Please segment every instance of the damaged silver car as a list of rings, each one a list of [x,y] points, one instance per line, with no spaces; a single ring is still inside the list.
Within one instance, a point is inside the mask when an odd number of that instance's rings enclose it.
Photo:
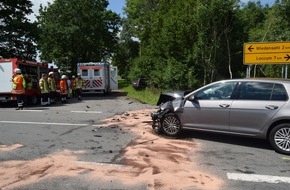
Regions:
[[[153,122],[152,127],[156,133],[163,133],[170,136],[177,136],[185,129],[224,133],[228,134],[239,135],[258,138],[267,139],[277,152],[290,155],[290,103],[289,99],[290,87],[290,81],[286,80],[262,79],[237,79],[235,80],[225,80],[212,83],[181,97],[177,97],[173,100],[161,104],[156,112],[151,114]]]

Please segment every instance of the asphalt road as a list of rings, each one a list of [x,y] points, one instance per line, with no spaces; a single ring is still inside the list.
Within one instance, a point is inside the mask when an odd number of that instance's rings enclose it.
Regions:
[[[285,190],[289,189],[290,177],[290,156],[279,154],[275,152],[267,141],[256,139],[218,134],[197,132],[187,131],[189,132],[185,132],[184,138],[192,138],[200,144],[200,149],[189,157],[197,161],[199,166],[203,170],[220,177],[226,182],[221,189],[233,189],[237,190],[252,189],[268,189],[266,190],[274,189]]]
[[[0,145],[9,145],[20,144],[25,146],[14,151],[0,152],[0,162],[15,160],[34,160],[56,152],[64,150],[79,151],[86,151],[77,158],[82,162],[103,163],[113,164],[116,156],[119,155],[121,150],[136,137],[128,131],[124,132],[114,126],[108,127],[102,127],[102,120],[129,111],[155,107],[127,98],[124,93],[118,92],[108,96],[96,95],[84,96],[82,101],[73,100],[69,100],[68,104],[62,104],[58,103],[49,107],[36,106],[30,107],[26,107],[21,111],[15,110],[15,106],[8,104],[0,106]],[[29,185],[18,189],[79,189],[81,188],[88,189],[88,183],[76,178],[68,178],[64,177]],[[103,183],[98,180],[89,183],[91,187],[98,187],[104,189],[145,189],[141,183],[139,187],[129,187],[125,185]],[[6,188],[0,184],[0,189]]]
[[[48,107],[35,106],[33,107],[27,107],[22,111],[17,111],[12,105],[5,105],[0,108],[0,145],[7,145],[20,144],[25,146],[14,151],[0,152],[0,163],[13,160],[25,161],[34,160],[62,150],[85,151],[78,157],[79,161],[106,164],[113,164],[120,151],[128,145],[132,140],[136,138],[133,134],[127,131],[121,131],[113,125],[108,128],[102,127],[102,120],[127,111],[138,110],[148,108],[157,108],[130,99],[121,93],[114,93],[113,95],[107,96],[88,96],[83,98],[83,101],[70,100],[68,104],[58,104]],[[225,181],[222,189],[289,189],[290,177],[290,157],[276,153],[266,141],[261,140],[207,133],[185,131],[180,139],[192,139],[200,145],[198,151],[190,153],[190,157],[197,162],[199,169],[208,173],[218,176]],[[129,189],[148,189],[147,185],[142,183],[137,186],[129,186],[125,184],[111,183],[104,181],[97,180],[88,182],[76,177],[64,177],[66,176],[14,188],[18,189],[96,189]]]

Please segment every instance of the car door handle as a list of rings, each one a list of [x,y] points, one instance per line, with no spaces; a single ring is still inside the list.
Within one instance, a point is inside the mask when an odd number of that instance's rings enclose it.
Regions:
[[[278,106],[272,105],[268,105],[264,107],[266,107],[266,108],[271,110],[278,109]]]
[[[227,108],[231,105],[227,104],[220,104],[219,107],[223,108]]]

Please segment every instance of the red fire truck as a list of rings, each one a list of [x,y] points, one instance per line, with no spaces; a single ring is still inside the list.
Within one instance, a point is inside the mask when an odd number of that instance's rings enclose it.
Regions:
[[[16,96],[11,93],[12,89],[12,78],[14,74],[14,69],[17,68],[21,69],[23,75],[26,81],[27,86],[25,90],[25,102],[28,103],[33,104],[37,104],[39,100],[40,92],[38,84],[39,79],[41,78],[41,74],[44,73],[48,73],[48,64],[46,63],[42,63],[25,60],[21,59],[13,58],[0,58],[0,102],[7,102],[16,100]]]

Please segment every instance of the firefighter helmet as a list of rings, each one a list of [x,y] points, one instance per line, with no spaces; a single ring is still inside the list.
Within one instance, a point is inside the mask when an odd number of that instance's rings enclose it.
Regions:
[[[14,71],[15,73],[20,74],[21,74],[21,70],[18,68],[17,67]]]
[[[62,79],[66,79],[67,78],[66,75],[62,75],[61,78]]]

